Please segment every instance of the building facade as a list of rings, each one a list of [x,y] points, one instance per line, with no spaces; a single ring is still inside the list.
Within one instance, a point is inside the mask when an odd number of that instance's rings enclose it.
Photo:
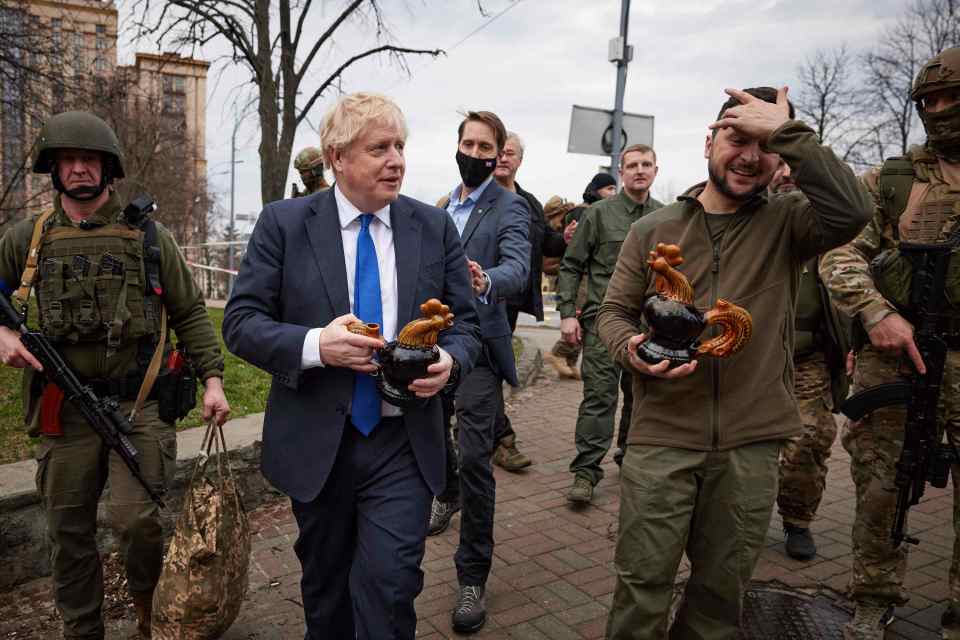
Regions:
[[[169,53],[160,54],[136,53],[133,65],[118,66],[117,36],[118,13],[114,0],[0,0],[0,19],[15,36],[0,44],[0,171],[0,227],[50,206],[53,193],[49,177],[31,174],[32,147],[43,122],[52,114],[72,109],[88,109],[105,118],[116,130],[126,153],[125,166],[128,177],[119,188],[129,193],[147,191],[156,197],[163,213],[161,219],[170,226],[181,242],[194,242],[206,236],[206,182],[205,135],[207,62]]]

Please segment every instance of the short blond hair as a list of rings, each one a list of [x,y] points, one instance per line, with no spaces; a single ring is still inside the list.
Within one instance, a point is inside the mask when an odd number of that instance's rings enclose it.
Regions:
[[[638,152],[641,153],[648,153],[652,155],[654,160],[655,165],[657,161],[656,153],[651,146],[644,144],[633,144],[623,150],[620,156],[619,166],[622,168],[624,163],[625,157],[630,153]]]
[[[409,134],[402,111],[391,99],[380,94],[365,92],[358,92],[340,97],[324,116],[320,129],[320,140],[324,162],[328,167],[332,167],[332,155],[334,151],[342,150],[349,146],[361,133],[366,127],[374,123],[388,123],[395,126],[401,131],[404,138]]]

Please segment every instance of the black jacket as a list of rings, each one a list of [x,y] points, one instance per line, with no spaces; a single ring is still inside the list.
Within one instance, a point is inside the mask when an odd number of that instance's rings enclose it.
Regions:
[[[508,307],[535,316],[539,322],[544,319],[543,304],[541,286],[543,257],[562,257],[566,247],[562,232],[556,231],[546,223],[543,207],[536,197],[521,188],[519,184],[515,184],[517,194],[527,202],[530,213],[530,223],[529,238],[531,245],[530,258],[531,262],[527,288],[520,294],[508,297],[507,302]]]

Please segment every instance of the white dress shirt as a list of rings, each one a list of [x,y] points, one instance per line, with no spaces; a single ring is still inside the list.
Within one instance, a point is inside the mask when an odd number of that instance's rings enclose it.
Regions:
[[[380,332],[387,342],[395,339],[398,331],[398,311],[396,258],[389,209],[389,205],[373,213],[374,218],[369,228],[378,259],[383,321]],[[352,204],[335,184],[333,188],[338,211],[351,312],[354,304],[354,296],[357,242],[361,228],[360,216],[365,214]],[[320,336],[324,328],[313,328],[307,332],[302,351],[302,369],[324,366],[319,351]],[[402,409],[382,401],[381,414],[385,417],[402,415]]]

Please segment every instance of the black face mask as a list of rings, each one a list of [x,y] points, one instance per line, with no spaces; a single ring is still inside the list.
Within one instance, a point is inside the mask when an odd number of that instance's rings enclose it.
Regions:
[[[458,150],[456,155],[456,159],[464,185],[471,189],[478,187],[492,174],[496,167],[497,163],[497,157],[483,159],[481,158],[475,158],[462,153]]]

